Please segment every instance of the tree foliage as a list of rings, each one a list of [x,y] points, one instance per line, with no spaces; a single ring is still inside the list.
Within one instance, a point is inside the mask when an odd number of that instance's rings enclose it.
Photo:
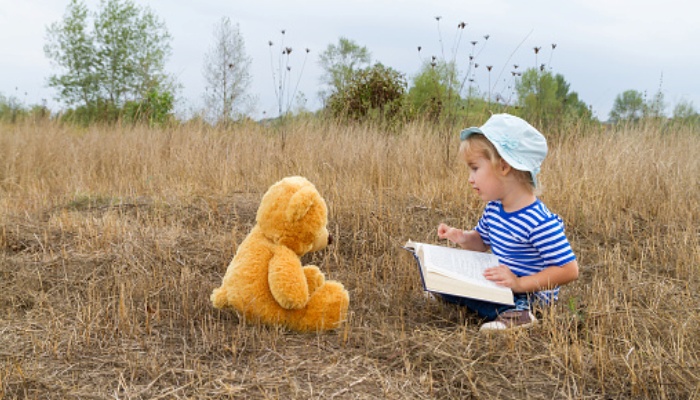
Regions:
[[[97,56],[93,35],[88,29],[88,11],[85,5],[77,0],[72,0],[69,4],[62,23],[53,23],[47,30],[48,41],[44,47],[45,54],[56,65],[64,70],[62,74],[49,76],[48,85],[59,90],[58,99],[69,105],[80,104],[87,106],[97,101],[100,95]]]
[[[666,119],[665,111],[666,105],[663,92],[660,90],[649,100],[646,99],[646,94],[635,90],[628,90],[616,96],[611,110],[609,116],[610,121],[616,123],[629,122],[637,122],[643,119]]]
[[[214,43],[206,54],[203,72],[206,83],[205,103],[210,116],[216,121],[226,123],[236,119],[247,102],[246,93],[252,82],[250,71],[251,60],[246,53],[244,40],[240,33],[238,24],[233,25],[228,17],[223,17],[214,30]]]
[[[367,48],[359,45],[355,42],[346,38],[340,37],[337,44],[329,44],[325,51],[322,52],[319,57],[319,63],[324,71],[320,81],[328,87],[328,92],[322,92],[321,97],[326,98],[343,91],[346,87],[355,77],[357,71],[370,64],[371,55]]]
[[[516,84],[516,91],[518,95],[518,103],[521,109],[522,116],[527,120],[538,121],[545,124],[555,124],[570,119],[579,119],[590,120],[592,116],[590,109],[584,102],[580,100],[578,94],[570,91],[570,85],[561,74],[554,75],[550,72],[532,68],[525,71],[520,79]]]
[[[123,108],[123,116],[127,122],[146,122],[157,125],[161,125],[169,121],[171,116],[170,112],[173,108],[174,104],[174,98],[171,92],[162,92],[154,89],[148,92],[145,98],[140,101],[128,101]]]
[[[640,120],[644,115],[645,111],[645,102],[643,94],[636,90],[628,90],[616,96],[616,97],[609,115],[610,122],[634,122]]]
[[[432,120],[436,120],[442,116],[450,112],[454,112],[460,104],[459,86],[456,67],[453,62],[437,62],[433,61],[424,63],[420,71],[413,79],[412,85],[408,93],[408,102],[414,111]]]
[[[685,124],[700,125],[700,115],[696,109],[691,101],[683,100],[675,105],[673,112],[673,120],[680,123]]]
[[[406,81],[404,75],[389,67],[385,67],[380,62],[370,67],[359,70],[352,77],[343,91],[335,92],[329,99],[327,106],[333,116],[341,118],[345,117],[355,120],[360,120],[366,117],[375,117],[381,119],[389,120],[398,116],[404,107],[402,102],[406,91]]]
[[[81,0],[71,0],[62,21],[51,24],[47,29],[47,41],[44,47],[45,54],[62,72],[49,77],[48,85],[58,90],[57,99],[67,105],[80,108],[87,117],[103,115],[119,115],[128,102],[142,103],[155,93],[167,93],[172,97],[173,84],[164,70],[165,63],[170,54],[170,36],[164,24],[149,9],[137,7],[131,0],[107,0],[101,3],[101,9],[91,14]],[[98,109],[107,107],[107,111]]]

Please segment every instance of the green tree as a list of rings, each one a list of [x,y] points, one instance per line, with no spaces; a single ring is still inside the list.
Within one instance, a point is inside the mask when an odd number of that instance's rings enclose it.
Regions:
[[[95,108],[107,108],[110,115],[119,115],[126,102],[145,102],[152,93],[172,92],[174,85],[164,70],[164,65],[171,52],[170,42],[171,38],[164,24],[147,8],[137,7],[131,0],[107,0],[101,3],[101,9],[91,15],[85,5],[79,0],[71,0],[62,21],[51,24],[47,31],[47,42],[44,47],[45,55],[63,71],[49,78],[49,85],[59,91],[58,100],[70,106],[77,106],[93,116],[102,114]],[[92,31],[88,24],[92,20]]]
[[[450,112],[456,111],[461,99],[459,95],[459,85],[455,63],[451,62],[439,62],[433,61],[424,63],[420,71],[413,79],[412,85],[408,93],[408,102],[412,109],[422,115],[426,116],[431,119],[436,120]]]
[[[99,97],[99,84],[97,56],[97,51],[93,35],[88,29],[88,11],[85,5],[77,0],[71,0],[68,6],[62,23],[53,23],[47,30],[48,42],[44,47],[45,54],[56,65],[64,70],[62,74],[49,76],[48,85],[59,90],[58,99],[69,105],[81,104],[86,107],[93,105]]]
[[[206,84],[205,102],[209,113],[214,120],[225,123],[235,120],[238,114],[242,113],[242,109],[246,102],[246,93],[252,81],[250,70],[251,60],[247,55],[243,38],[240,33],[238,24],[233,25],[228,17],[223,17],[214,30],[214,44],[205,55],[205,60],[203,72]]]
[[[561,74],[554,75],[550,72],[532,68],[525,71],[520,79],[516,84],[516,91],[518,95],[518,100],[524,119],[539,121],[544,124],[560,123],[568,119],[590,119],[592,115],[588,106],[581,100],[576,92],[570,91],[570,85]]]
[[[557,98],[562,104],[567,115],[587,119],[591,119],[592,114],[588,105],[580,99],[578,93],[570,90],[570,85],[561,74],[556,74],[555,78],[557,85]]]
[[[634,122],[639,120],[645,115],[645,102],[643,94],[641,92],[634,90],[628,90],[616,96],[611,110],[609,114],[609,118],[611,122]]]
[[[700,115],[691,101],[683,100],[676,104],[674,108],[672,117],[673,121],[678,122],[682,124],[700,125]]]
[[[170,53],[170,36],[164,24],[148,9],[142,9],[136,6],[129,0],[107,0],[103,5],[104,9],[95,15],[95,35],[98,48],[97,55],[100,67],[100,77],[103,84],[101,89],[106,90],[108,99],[118,107],[128,100],[137,100],[145,98],[153,89],[164,86],[166,75],[163,71],[166,60]]]
[[[520,79],[516,84],[516,91],[518,95],[518,101],[522,111],[523,117],[528,120],[539,121],[543,123],[549,123],[548,119],[553,117],[561,112],[561,105],[557,97],[558,93],[558,83],[554,76],[549,72],[542,72],[536,69],[532,68],[525,71]]]
[[[329,44],[325,51],[322,52],[319,57],[319,63],[324,72],[321,77],[321,82],[328,87],[328,91],[320,93],[322,98],[327,98],[334,94],[342,92],[349,83],[354,79],[356,71],[370,64],[371,55],[367,48],[359,45],[353,41],[347,38],[341,37],[337,44]]]

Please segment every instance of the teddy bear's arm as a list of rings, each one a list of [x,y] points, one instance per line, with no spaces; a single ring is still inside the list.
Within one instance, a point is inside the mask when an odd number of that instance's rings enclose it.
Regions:
[[[271,293],[277,302],[285,309],[300,309],[306,306],[309,298],[309,291],[306,277],[302,269],[298,256],[291,252],[281,252],[274,255],[270,261],[268,273],[268,281]]]
[[[306,277],[309,293],[311,295],[318,288],[323,285],[325,281],[325,277],[318,267],[314,265],[307,265],[302,268]]]

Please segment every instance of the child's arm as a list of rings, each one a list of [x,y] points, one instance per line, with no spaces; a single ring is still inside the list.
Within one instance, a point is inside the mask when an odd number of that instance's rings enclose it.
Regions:
[[[488,250],[488,248],[484,243],[479,233],[473,230],[466,231],[456,228],[451,227],[443,223],[441,223],[438,228],[438,235],[440,239],[446,239],[458,245],[464,249],[483,252]]]
[[[511,288],[514,293],[524,293],[550,289],[556,286],[567,284],[577,279],[579,271],[577,260],[574,260],[562,266],[553,266],[546,268],[539,272],[529,276],[517,277],[509,268],[504,265],[487,269],[484,274],[487,279],[496,283],[499,285]]]

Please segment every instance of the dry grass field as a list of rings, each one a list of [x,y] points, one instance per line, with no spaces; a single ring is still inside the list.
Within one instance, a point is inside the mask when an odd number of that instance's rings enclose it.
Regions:
[[[432,127],[416,125],[394,134],[371,128],[300,122],[279,130],[252,124],[224,131],[193,125],[167,129],[95,127],[84,129],[48,123],[0,126],[0,399],[203,399],[226,398],[293,399],[526,399],[700,399],[700,133],[689,128],[665,129],[650,127],[606,129],[571,126],[566,132],[547,132],[551,151],[543,167],[541,198],[564,219],[581,267],[580,280],[563,288],[560,302],[542,313],[542,323],[530,330],[492,335],[478,334],[479,321],[458,308],[425,300],[413,260],[400,246],[408,239],[436,242],[439,221],[470,228],[477,221],[482,205],[466,184],[467,170],[455,161],[458,128],[446,143]],[[344,284],[351,294],[350,315],[342,330],[323,334],[303,334],[247,324],[233,313],[214,310],[208,295],[217,286],[237,246],[252,225],[258,201],[268,186],[286,175],[303,175],[314,182],[329,204],[329,229],[337,240],[331,247],[303,258]]]

